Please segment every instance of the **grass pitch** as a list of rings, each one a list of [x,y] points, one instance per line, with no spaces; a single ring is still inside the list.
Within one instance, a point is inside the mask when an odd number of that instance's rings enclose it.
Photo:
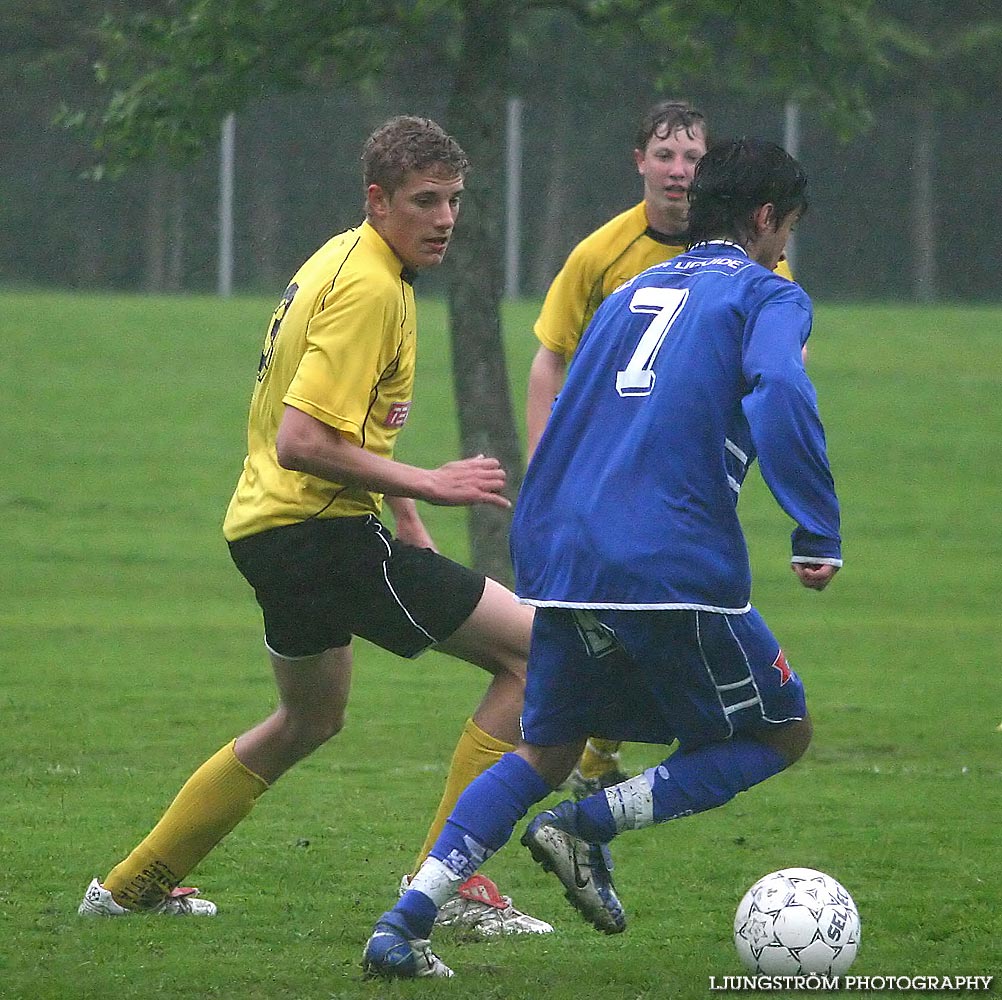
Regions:
[[[485,685],[479,674],[434,653],[410,664],[360,643],[347,731],[276,784],[246,821],[203,863],[192,880],[221,905],[215,921],[81,921],[74,915],[82,891],[141,839],[194,766],[273,707],[274,696],[252,595],[230,563],[218,527],[242,459],[245,410],[272,301],[258,299],[146,298],[7,293],[0,324],[8,364],[4,381],[0,638],[0,996],[27,1000],[164,996],[236,998],[474,997],[566,1000],[717,997],[709,977],[741,974],[729,937],[734,908],[747,886],[772,869],[802,864],[831,872],[852,891],[863,915],[863,940],[854,975],[995,975],[1002,932],[998,822],[1002,797],[1002,655],[996,595],[1002,543],[1002,312],[991,308],[819,307],[810,358],[844,510],[845,569],[824,595],[799,589],[787,565],[789,524],[758,479],[751,478],[740,502],[753,553],[756,601],[805,679],[817,732],[805,761],[720,810],[617,840],[618,883],[631,920],[626,935],[596,936],[514,841],[487,869],[523,907],[557,925],[551,938],[471,946],[441,934],[435,946],[459,977],[447,983],[363,983],[357,963],[372,922],[389,903],[425,832],[459,728]],[[442,306],[423,301],[417,401],[399,457],[430,465],[456,457],[457,443]],[[535,303],[512,306],[507,323],[515,399],[523,400]],[[443,551],[466,558],[464,513],[428,508],[425,516]],[[655,749],[630,745],[626,760],[636,771],[660,758]]]

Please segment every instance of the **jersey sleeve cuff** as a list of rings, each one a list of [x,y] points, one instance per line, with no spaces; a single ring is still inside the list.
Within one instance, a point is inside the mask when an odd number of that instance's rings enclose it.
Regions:
[[[317,420],[348,436],[361,446],[363,440],[362,428],[355,422],[331,413],[310,401],[288,392],[283,398],[283,403],[298,409]]]
[[[839,566],[841,565],[841,548],[840,539],[837,534],[824,535],[810,532],[801,527],[797,527],[791,535],[792,562]]]

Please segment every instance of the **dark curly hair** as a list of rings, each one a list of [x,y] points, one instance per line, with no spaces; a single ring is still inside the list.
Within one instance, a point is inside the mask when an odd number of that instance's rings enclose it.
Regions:
[[[370,135],[362,148],[363,182],[366,188],[373,183],[379,185],[388,195],[392,195],[411,171],[433,169],[434,174],[446,177],[464,177],[470,168],[468,158],[457,142],[432,120],[414,116],[397,116],[385,122]]]

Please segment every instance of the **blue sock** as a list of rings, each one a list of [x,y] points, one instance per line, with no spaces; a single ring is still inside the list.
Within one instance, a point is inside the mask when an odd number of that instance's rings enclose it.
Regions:
[[[724,804],[741,792],[782,771],[787,765],[785,758],[777,751],[763,743],[745,738],[738,738],[698,748],[689,752],[679,751],[648,772],[647,776],[652,785],[654,801],[654,822],[661,822],[711,809]]]
[[[394,906],[394,912],[403,916],[406,923],[414,936],[427,940],[430,936],[438,910],[434,902],[426,895],[418,891],[407,890]]]
[[[587,797],[576,804],[575,822],[577,835],[590,843],[609,843],[618,833],[604,790],[602,790]]]
[[[624,829],[635,829],[708,810],[723,805],[739,793],[782,771],[787,765],[785,758],[766,744],[746,738],[737,738],[687,751],[678,751],[643,775],[641,793],[649,788],[652,794],[645,806],[643,794],[619,795],[615,818],[604,790],[577,803],[576,823],[581,838],[604,844]],[[615,788],[625,789],[642,779],[635,778]]]
[[[516,824],[534,803],[548,795],[551,789],[531,766],[515,753],[507,753],[495,764],[481,774],[463,791],[429,855],[442,861],[464,880],[470,877],[483,862],[507,842]]]
[[[551,791],[550,787],[529,764],[516,754],[507,752],[498,762],[474,779],[462,793],[429,855],[443,863],[461,881],[468,879],[484,861],[502,847],[510,838],[516,824],[534,803],[546,797]],[[405,893],[395,907],[419,937],[429,937],[437,910],[426,895],[412,890]]]

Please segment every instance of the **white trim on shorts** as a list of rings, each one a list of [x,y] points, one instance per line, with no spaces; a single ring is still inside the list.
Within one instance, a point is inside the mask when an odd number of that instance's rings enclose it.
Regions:
[[[725,608],[692,603],[625,603],[601,602],[556,601],[526,598],[515,595],[520,604],[543,608],[611,610],[622,611],[654,611],[683,610],[728,615],[743,615],[752,610],[751,602],[740,608]]]
[[[290,663],[311,660],[323,655],[333,649],[345,649],[350,647],[350,641],[348,646],[330,646],[318,653],[310,654],[299,656],[289,656],[278,652],[271,647],[268,642],[265,635],[262,640],[266,649],[271,656]]]
[[[416,630],[428,638],[431,644],[440,642],[421,625],[415,620],[407,607],[402,601],[389,580],[387,566],[389,558],[393,556],[392,548],[380,528],[385,528],[378,518],[373,518],[378,526],[375,533],[383,543],[387,551],[387,559],[383,561],[382,566],[383,577],[389,592],[398,606]],[[421,651],[414,656],[420,655]]]

